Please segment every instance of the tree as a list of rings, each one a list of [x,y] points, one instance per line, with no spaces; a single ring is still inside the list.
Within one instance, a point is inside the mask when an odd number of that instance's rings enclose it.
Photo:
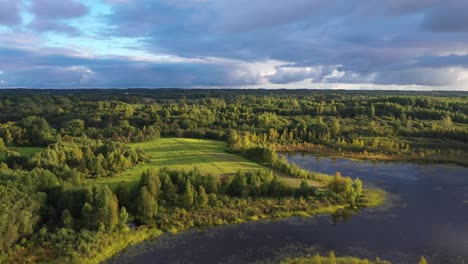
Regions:
[[[246,190],[247,182],[247,178],[245,174],[246,173],[238,172],[232,179],[228,187],[228,194],[232,196],[236,196],[238,197],[248,194],[243,191]]]
[[[427,264],[427,261],[425,257],[423,256],[422,255],[418,263],[419,264]]]
[[[119,214],[119,226],[121,229],[126,227],[128,220],[129,216],[127,211],[125,207],[122,207]]]
[[[308,181],[304,179],[302,179],[299,190],[301,195],[306,196],[310,195],[309,194],[309,191],[310,187]]]
[[[329,184],[329,189],[333,192],[337,194],[348,201],[352,206],[354,206],[356,202],[356,198],[358,198],[358,194],[360,197],[360,193],[359,195],[356,190],[359,190],[362,194],[362,183],[361,181],[357,179],[354,183],[351,178],[347,177],[343,177],[342,178],[341,173],[337,172],[336,171],[335,176],[331,182]]]
[[[361,180],[358,178],[356,178],[354,182],[354,187],[353,185],[356,194],[358,197],[362,195],[363,184]]]
[[[149,193],[156,199],[157,199],[160,193],[161,186],[161,182],[158,173],[154,170],[148,170],[142,174],[140,182],[140,187],[146,187]]]
[[[337,264],[336,259],[336,257],[334,251],[330,251],[329,256],[329,263],[332,264]]]
[[[177,189],[168,175],[166,175],[166,177],[162,179],[164,179],[164,183],[162,186],[162,198],[170,205],[175,205],[177,202],[178,198]]]
[[[62,212],[61,219],[62,225],[66,228],[71,229],[73,228],[73,224],[74,220],[69,210],[67,209],[66,209]]]
[[[185,191],[183,195],[183,200],[182,202],[184,207],[189,208],[194,204],[194,199],[195,195],[194,192],[195,192],[194,188],[191,183],[190,180],[187,180],[185,186]]]
[[[117,226],[119,221],[118,216],[118,202],[117,198],[107,185],[98,185],[86,190],[86,202],[83,207],[82,212],[83,222],[84,226],[93,229],[98,229],[102,225],[108,230],[113,230]]]
[[[3,138],[0,137],[0,151],[5,151],[6,149],[5,142],[4,144]]]
[[[122,181],[119,185],[116,193],[118,200],[121,205],[128,206],[130,203],[130,192],[129,187],[127,183]]]
[[[81,221],[83,226],[85,227],[89,227],[93,226],[95,222],[94,217],[93,209],[91,205],[87,202],[83,205],[81,212]]]
[[[448,130],[452,127],[453,123],[451,117],[447,115],[443,117],[441,121],[441,125],[444,130]]]
[[[206,188],[207,193],[217,193],[218,191],[219,186],[220,182],[219,177],[211,174],[206,177],[207,181]]]
[[[341,128],[340,123],[338,119],[334,117],[332,117],[331,123],[330,127],[332,135],[334,136],[338,136],[340,134],[341,130]]]
[[[145,224],[149,224],[152,222],[157,211],[157,203],[153,196],[148,191],[147,187],[141,187],[139,196],[138,200],[137,213],[137,217],[139,221]]]
[[[239,139],[240,139],[238,134],[235,130],[231,130],[229,133],[228,143],[231,148],[235,150],[237,150],[242,146],[239,146]]]
[[[79,119],[74,119],[69,121],[64,124],[62,129],[61,132],[66,135],[75,136],[81,136],[84,131],[85,127],[85,123],[83,120]]]
[[[207,193],[206,195],[205,188],[203,186],[199,186],[197,200],[198,205],[202,207],[205,207],[207,204],[209,199]]]
[[[40,211],[45,204],[45,195],[35,192],[30,192],[25,188],[20,188],[9,184],[7,185],[0,184],[0,247],[0,251],[5,252],[4,250],[11,248],[11,245],[21,238],[26,237],[32,234],[40,220]]]
[[[322,264],[322,259],[320,255],[318,254],[317,254],[313,256],[311,260],[311,264]]]
[[[50,127],[48,123],[44,118],[35,116],[30,116],[25,118],[20,121],[20,126],[25,129],[25,138],[29,141],[29,145],[36,146],[45,146],[52,142],[54,138],[53,134],[54,134],[53,130]]]

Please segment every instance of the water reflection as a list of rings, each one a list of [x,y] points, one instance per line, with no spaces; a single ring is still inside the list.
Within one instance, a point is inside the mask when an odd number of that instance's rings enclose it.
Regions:
[[[468,168],[449,165],[426,165],[422,164],[356,161],[303,155],[297,154],[287,158],[302,167],[324,173],[332,174],[339,170],[343,175],[361,178],[365,183],[378,186],[391,193],[391,200],[383,207],[358,211],[344,210],[334,215],[309,218],[292,218],[274,222],[261,222],[211,228],[202,232],[192,231],[176,236],[166,235],[162,238],[152,242],[143,243],[129,249],[108,262],[111,263],[274,263],[285,257],[334,250],[337,254],[370,257],[379,256],[397,263],[416,263],[421,255],[426,255],[430,263],[468,263]]]

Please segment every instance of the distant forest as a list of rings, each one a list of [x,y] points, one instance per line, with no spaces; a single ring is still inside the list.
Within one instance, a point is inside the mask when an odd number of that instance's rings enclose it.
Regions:
[[[421,92],[365,91],[303,90],[229,90],[138,89],[118,90],[0,90],[0,135],[5,146],[44,146],[57,141],[57,137],[80,136],[98,140],[110,140],[127,143],[144,141],[161,136],[178,136],[217,139],[227,139],[228,132],[235,129],[253,143],[276,144],[278,149],[284,151],[302,151],[340,155],[398,158],[403,159],[422,159],[463,163],[467,161],[468,107],[468,92]]]

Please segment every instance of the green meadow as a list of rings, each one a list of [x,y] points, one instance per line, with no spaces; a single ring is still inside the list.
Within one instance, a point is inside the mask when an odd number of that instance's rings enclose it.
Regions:
[[[141,174],[148,169],[153,168],[159,169],[164,167],[173,170],[183,170],[187,171],[196,168],[198,168],[202,174],[211,174],[221,176],[228,176],[240,171],[249,171],[263,169],[270,169],[262,165],[248,160],[238,155],[227,153],[225,150],[227,146],[226,142],[213,140],[201,139],[179,138],[162,138],[148,142],[130,144],[134,148],[139,148],[143,150],[148,158],[148,161],[123,172],[118,176],[110,178],[101,178],[92,182],[105,183],[112,187],[116,187],[121,181],[139,183]],[[289,184],[296,186],[300,185],[300,179],[286,177],[282,172],[276,172],[276,174]],[[310,184],[318,185],[311,181]]]
[[[37,152],[41,151],[44,148],[40,147],[16,147],[12,148],[9,148],[9,150],[16,151],[20,153],[22,155],[28,157],[30,157]],[[0,161],[5,159],[6,151],[1,151],[0,154]]]

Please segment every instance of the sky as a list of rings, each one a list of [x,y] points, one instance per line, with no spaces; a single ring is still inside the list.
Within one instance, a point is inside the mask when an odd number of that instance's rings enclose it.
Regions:
[[[299,88],[322,89],[468,90],[468,0],[215,0],[0,0],[0,88],[18,87],[37,88],[136,88],[140,87],[209,88]]]

